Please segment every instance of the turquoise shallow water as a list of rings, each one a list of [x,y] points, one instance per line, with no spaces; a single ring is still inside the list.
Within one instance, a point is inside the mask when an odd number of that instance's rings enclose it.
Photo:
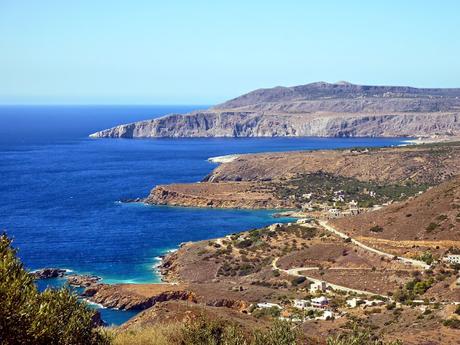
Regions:
[[[195,107],[0,107],[0,227],[12,235],[20,256],[28,268],[57,267],[67,268],[77,272],[100,275],[107,282],[155,282],[159,280],[153,268],[158,256],[186,241],[202,240],[273,223],[270,211],[221,210],[123,204],[120,200],[145,196],[154,185],[176,182],[194,182],[200,180],[217,165],[206,161],[209,157],[238,153],[366,146],[387,146],[401,143],[402,138],[384,139],[264,138],[238,139],[162,139],[138,140],[88,139],[86,134],[117,124],[158,116],[172,112],[186,112]],[[105,316],[109,322],[120,323],[132,314],[105,310]]]

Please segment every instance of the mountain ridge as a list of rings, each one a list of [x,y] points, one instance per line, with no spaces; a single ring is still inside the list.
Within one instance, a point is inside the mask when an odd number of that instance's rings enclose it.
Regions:
[[[186,114],[171,114],[156,119],[137,122],[118,126],[91,134],[92,138],[205,137],[253,137],[298,136],[342,137],[359,136],[401,136],[460,135],[460,88],[417,88],[402,86],[381,86],[359,85],[343,82],[335,83],[318,82],[290,87],[279,86],[272,88],[255,90],[202,111],[196,111]]]

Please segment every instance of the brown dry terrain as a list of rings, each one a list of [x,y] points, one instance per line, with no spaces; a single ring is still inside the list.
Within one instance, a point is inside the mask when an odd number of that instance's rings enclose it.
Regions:
[[[302,188],[303,180],[306,176],[327,175],[331,179],[340,179],[340,188],[352,190],[357,186],[365,190],[369,189],[382,190],[382,202],[396,196],[394,191],[414,194],[418,191],[446,180],[460,172],[460,141],[446,144],[435,144],[394,148],[343,150],[327,150],[243,155],[231,162],[221,164],[201,183],[157,186],[144,201],[153,204],[165,204],[179,206],[215,207],[234,208],[290,208],[301,207],[296,190],[314,188],[316,199],[328,199],[330,190],[322,187],[317,178]],[[392,194],[386,196],[383,186],[394,185]],[[350,199],[357,196],[351,194]],[[297,196],[290,199],[289,195]]]
[[[280,304],[289,312],[291,301],[296,298],[307,298],[312,295],[308,292],[309,281],[297,283],[295,277],[286,273],[282,269],[317,267],[321,269],[305,271],[305,275],[344,286],[386,295],[403,288],[417,276],[419,281],[434,280],[432,286],[415,298],[448,301],[457,300],[460,296],[452,272],[436,270],[432,273],[419,272],[415,269],[366,251],[331,234],[313,223],[309,225],[290,224],[278,225],[231,235],[224,238],[183,244],[179,250],[166,256],[160,268],[166,280],[178,282],[178,285],[163,284],[159,291],[151,290],[148,285],[136,285],[129,288],[121,286],[125,291],[146,297],[157,291],[161,297],[163,290],[188,291],[187,297],[166,299],[141,313],[119,329],[128,330],[166,322],[190,320],[204,314],[212,319],[223,318],[240,324],[247,330],[264,327],[270,324],[271,317],[248,315],[252,303],[271,302]],[[405,344],[419,344],[422,338],[429,344],[456,344],[458,331],[440,325],[443,320],[451,317],[453,310],[451,305],[428,305],[429,313],[417,308],[402,305],[396,309],[385,306],[353,309],[347,309],[344,303],[347,293],[333,294],[329,296],[335,309],[343,317],[327,321],[306,321],[299,326],[307,336],[320,340],[335,334],[352,321],[368,326],[388,339],[403,339]],[[278,258],[279,271],[272,268],[274,258]],[[442,337],[442,343],[438,339],[438,335]]]
[[[175,184],[156,187],[144,201],[152,204],[178,206],[206,207],[229,208],[249,208],[247,209],[264,208],[272,209],[281,208],[290,208],[294,206],[289,200],[283,200],[276,197],[272,188],[254,183],[243,182],[219,183],[220,184],[203,182],[194,184]]]
[[[411,181],[419,183],[436,184],[460,172],[460,142],[455,143],[400,147],[393,148],[344,150],[328,150],[274,153],[243,155],[231,162],[223,164],[216,168],[206,179],[211,182],[238,181],[261,181],[289,179],[302,174],[320,172],[324,172],[339,176],[350,177],[362,181],[377,181],[385,183]]]
[[[264,327],[275,317],[253,306],[265,302],[277,303],[283,308],[282,315],[298,315],[292,305],[293,299],[308,299],[323,294],[330,299],[329,308],[337,315],[335,320],[306,320],[299,326],[307,336],[321,338],[338,332],[352,322],[357,322],[370,328],[387,339],[401,339],[406,344],[458,344],[459,331],[443,325],[443,321],[456,318],[454,302],[460,302],[460,287],[457,282],[459,269],[440,260],[428,269],[423,266],[412,266],[391,256],[397,255],[420,260],[437,259],[460,246],[460,144],[452,143],[393,148],[321,151],[244,155],[232,162],[220,165],[201,183],[158,186],[145,201],[149,203],[207,207],[292,208],[299,207],[298,198],[314,186],[314,194],[325,193],[322,199],[327,201],[338,188],[351,194],[356,188],[372,189],[392,197],[402,195],[396,201],[378,210],[333,220],[327,223],[352,238],[340,237],[330,229],[322,228],[316,220],[307,220],[301,224],[280,224],[230,235],[223,238],[184,244],[176,251],[167,255],[159,268],[165,280],[178,285],[164,284],[158,291],[142,285],[108,287],[102,284],[88,288],[96,302],[121,307],[147,309],[121,328],[128,329],[171,320],[188,320],[201,313],[213,318],[231,319],[249,329]],[[345,300],[364,293],[371,299],[389,297],[383,305],[349,308]],[[309,291],[310,282],[325,281],[334,289],[321,293]],[[374,252],[353,242],[351,238],[392,255]],[[385,189],[389,184],[396,188]],[[371,297],[368,293],[381,295]]]
[[[154,306],[140,313],[126,323],[119,327],[119,331],[134,329],[138,327],[146,327],[157,324],[166,324],[178,321],[187,321],[192,320],[202,315],[206,315],[211,319],[220,318],[229,319],[242,325],[247,329],[253,329],[266,327],[270,324],[267,320],[254,318],[229,308],[213,307],[181,301],[168,301]]]
[[[354,217],[349,217],[333,220],[332,225],[338,229],[371,246],[397,254],[409,255],[427,251],[441,255],[448,249],[452,247],[460,248],[460,175],[435,187],[420,195],[406,201],[387,206],[380,210],[362,214]]]

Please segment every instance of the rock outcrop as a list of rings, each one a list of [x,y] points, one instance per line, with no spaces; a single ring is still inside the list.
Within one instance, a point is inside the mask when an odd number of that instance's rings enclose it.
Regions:
[[[93,275],[78,275],[72,274],[74,275],[68,275],[67,277],[67,281],[69,285],[77,287],[87,287],[97,283],[101,281],[102,279],[103,278]]]
[[[174,114],[155,119],[117,126],[113,128],[90,134],[94,138],[137,138],[160,137],[258,137],[291,136],[350,137],[456,135],[460,135],[460,89],[420,89],[407,87],[377,86],[364,86],[345,83],[328,84],[322,82],[293,87],[279,87],[254,91],[214,107],[206,111],[198,111],[183,115]]]
[[[281,200],[274,195],[269,186],[241,182],[237,183],[228,182],[230,183],[208,183],[186,184],[160,185],[154,188],[148,197],[143,200],[147,204],[200,207],[221,208],[260,209],[283,209],[290,208],[294,206],[291,200]]]
[[[64,277],[67,271],[65,269],[53,268],[43,268],[32,272],[33,276],[37,279],[46,279]]]
[[[197,301],[194,293],[175,285],[167,284],[116,284],[112,285],[104,284],[96,284],[88,286],[83,293],[83,297],[87,298],[93,302],[100,304],[108,308],[115,308],[123,310],[143,310],[151,307],[157,303],[173,300],[180,300],[193,302]]]

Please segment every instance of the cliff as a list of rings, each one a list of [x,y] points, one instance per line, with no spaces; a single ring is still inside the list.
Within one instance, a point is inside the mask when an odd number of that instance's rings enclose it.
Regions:
[[[442,135],[460,135],[460,89],[421,89],[406,87],[380,86],[365,86],[342,83],[331,84],[322,82],[293,87],[278,87],[254,91],[204,111],[198,111],[183,115],[179,114],[171,114],[161,118],[122,125],[91,134],[92,138],[136,138],[159,137],[252,137],[297,136],[347,137],[358,136],[419,136]]]
[[[149,308],[157,303],[172,300],[181,300],[193,302],[196,300],[195,294],[178,285],[162,284],[117,284],[113,285],[103,284],[93,284],[86,288],[83,295],[93,302],[97,303],[109,308],[115,308],[123,310],[143,310]]]

